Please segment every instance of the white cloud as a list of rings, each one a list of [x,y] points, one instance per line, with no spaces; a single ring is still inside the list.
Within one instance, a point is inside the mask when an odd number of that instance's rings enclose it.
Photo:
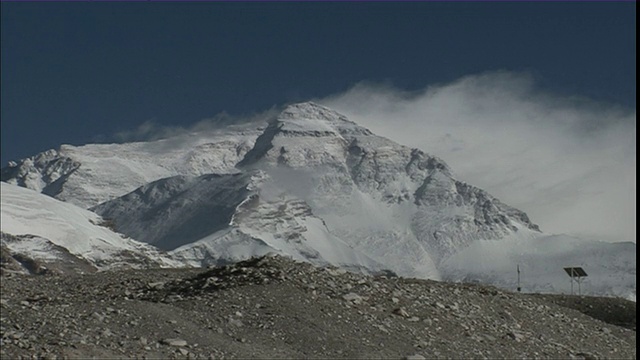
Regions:
[[[525,73],[493,72],[462,78],[452,83],[429,87],[423,91],[407,92],[386,86],[362,83],[343,93],[317,101],[340,112],[376,133],[410,146],[420,148],[445,160],[461,180],[483,188],[506,203],[525,211],[545,232],[574,234],[605,240],[635,240],[636,194],[636,118],[635,109],[626,109],[613,105],[596,103],[587,99],[559,96],[538,89],[533,78]]]

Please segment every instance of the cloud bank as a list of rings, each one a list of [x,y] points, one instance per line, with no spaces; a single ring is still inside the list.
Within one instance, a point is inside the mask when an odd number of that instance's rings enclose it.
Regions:
[[[408,92],[385,85],[362,83],[345,92],[316,101],[340,112],[376,133],[403,144],[422,149],[445,160],[452,168],[458,178],[488,191],[502,201],[524,211],[547,233],[563,233],[609,241],[635,241],[636,231],[636,109],[626,109],[615,105],[596,103],[587,99],[555,95],[539,89],[533,77],[527,74],[507,72],[492,72],[462,78],[452,83],[428,87],[422,91]]]

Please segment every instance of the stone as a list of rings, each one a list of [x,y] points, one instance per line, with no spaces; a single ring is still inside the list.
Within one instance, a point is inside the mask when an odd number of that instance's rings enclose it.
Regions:
[[[97,320],[99,322],[100,322],[104,321],[105,317],[105,316],[99,313],[95,312],[90,315]]]
[[[181,347],[187,346],[187,341],[182,339],[176,338],[169,338],[165,339],[162,339],[160,342],[161,344],[170,346]]]
[[[162,289],[164,287],[165,283],[166,282],[152,282],[147,284],[148,288],[153,289]]]
[[[497,340],[494,336],[488,334],[484,334],[484,338],[489,341],[494,342]]]
[[[406,360],[425,360],[427,359],[423,356],[419,354],[413,354],[415,355],[410,355],[403,358]]]
[[[445,305],[439,302],[435,302],[434,304],[434,308],[435,307],[442,309],[445,309],[446,307]]]
[[[509,331],[506,336],[518,342],[524,340],[524,335],[518,332],[514,331]]]
[[[409,315],[407,311],[402,307],[401,307],[394,309],[392,312],[393,314],[404,317],[409,317]]]
[[[346,270],[341,268],[327,268],[326,270],[330,275],[334,276],[338,276],[342,275],[346,273]]]
[[[381,331],[386,332],[384,333],[389,333],[389,330],[385,327],[382,325],[381,325],[375,324],[377,325],[373,325]]]
[[[344,300],[352,302],[356,304],[360,304],[362,302],[363,298],[359,295],[355,293],[351,292],[342,296]]]

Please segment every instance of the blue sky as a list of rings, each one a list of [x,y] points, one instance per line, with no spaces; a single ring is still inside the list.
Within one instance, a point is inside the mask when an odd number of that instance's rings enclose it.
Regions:
[[[162,2],[114,3],[93,2],[39,3],[2,2],[1,15],[1,127],[1,164],[66,143],[79,144],[105,139],[149,121],[163,125],[187,125],[224,111],[234,114],[246,114],[286,103],[323,97],[342,92],[362,81],[390,85],[402,90],[418,90],[432,85],[454,81],[463,76],[498,70],[525,72],[535,77],[537,84],[548,91],[618,104],[635,109],[635,3],[252,3],[166,3]]]

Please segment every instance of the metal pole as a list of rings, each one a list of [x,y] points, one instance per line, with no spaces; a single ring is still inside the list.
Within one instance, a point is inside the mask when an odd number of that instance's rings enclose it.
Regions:
[[[520,279],[520,274],[519,263],[517,266],[517,291],[520,292],[521,292]]]
[[[580,278],[578,278],[578,295],[581,295],[581,285]]]
[[[571,268],[571,295],[575,294],[574,293],[573,287],[574,277],[574,270],[575,269]]]

